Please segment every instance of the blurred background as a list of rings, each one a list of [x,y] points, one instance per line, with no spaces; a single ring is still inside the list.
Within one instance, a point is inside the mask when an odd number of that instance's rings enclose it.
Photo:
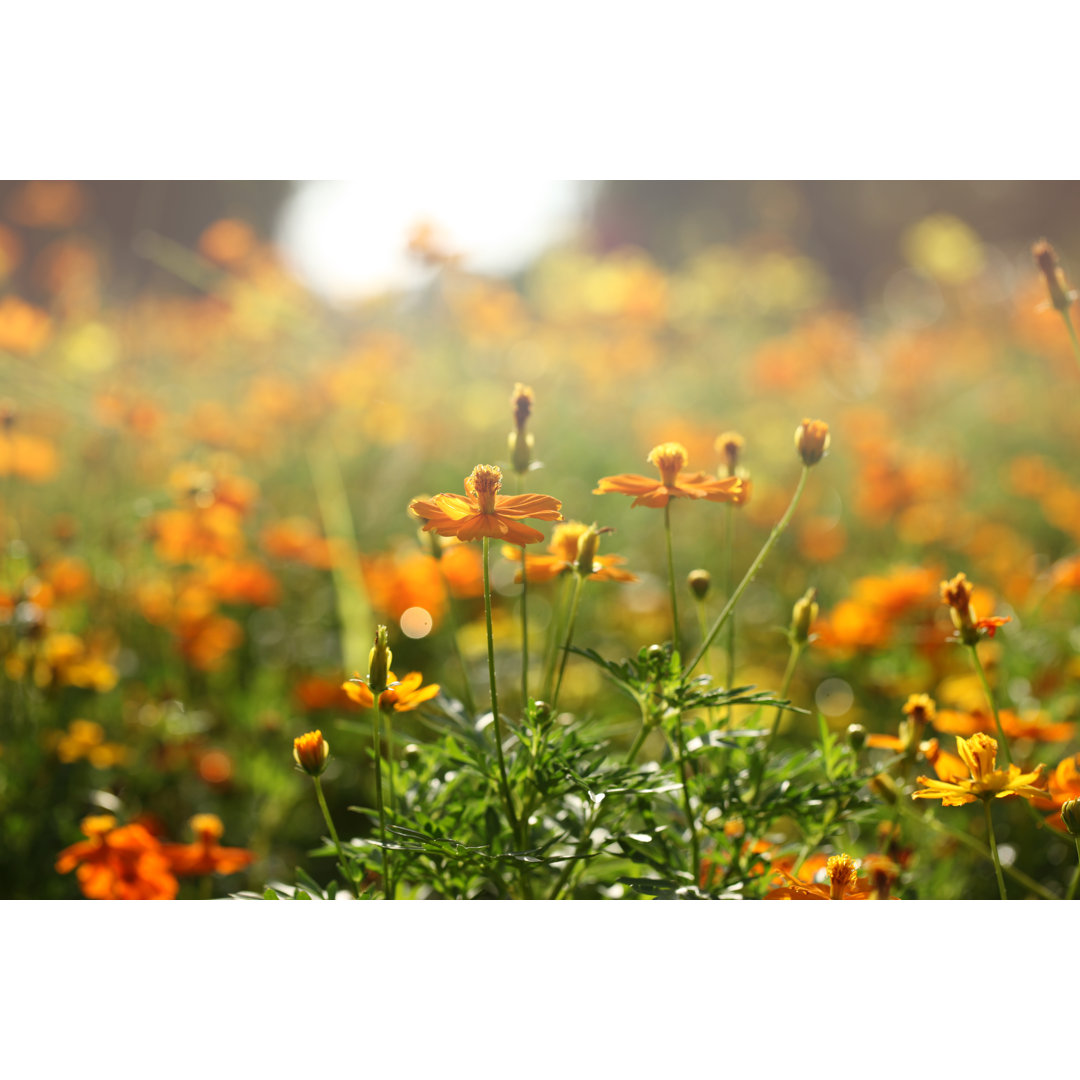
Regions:
[[[419,182],[0,182],[0,896],[78,896],[77,883],[54,870],[55,852],[78,839],[83,815],[104,810],[178,840],[192,813],[213,812],[258,861],[219,890],[287,876],[321,826],[289,755],[292,736],[321,725],[336,747],[327,789],[342,816],[368,784],[363,733],[351,727],[340,681],[365,663],[369,641],[350,640],[341,607],[347,590],[355,623],[388,622],[397,664],[461,698],[464,679],[446,635],[454,634],[476,688],[485,680],[478,555],[468,544],[435,558],[404,509],[415,495],[456,490],[476,463],[501,464],[513,485],[507,447],[514,384],[532,386],[536,468],[520,482],[562,500],[566,517],[615,527],[600,551],[622,555],[638,582],[589,584],[579,638],[613,658],[670,635],[660,516],[619,496],[591,493],[601,475],[651,471],[644,458],[659,441],[682,441],[693,469],[722,470],[719,435],[739,431],[754,497],[730,519],[714,504],[674,507],[678,573],[705,566],[716,578],[709,614],[723,601],[720,548],[732,527],[736,567],[746,567],[784,507],[798,473],[791,435],[804,416],[829,421],[834,440],[778,553],[739,608],[738,681],[775,688],[784,669],[790,605],[814,585],[823,614],[792,694],[837,724],[892,731],[907,693],[928,692],[958,711],[978,709],[980,691],[951,647],[937,582],[963,568],[981,587],[979,612],[1014,613],[1000,687],[1035,756],[1052,764],[1076,723],[1073,551],[1080,535],[1074,357],[1030,256],[1034,240],[1050,237],[1068,273],[1080,265],[1080,185],[1073,182],[555,182],[435,180]],[[564,705],[632,728],[634,711],[605,688],[594,667],[569,664]],[[496,560],[501,672],[511,687],[519,669],[513,562]],[[538,586],[528,606],[540,656],[558,588]],[[421,717],[403,713],[402,740],[427,736]],[[1019,614],[1037,603],[1041,622],[1029,628]]]

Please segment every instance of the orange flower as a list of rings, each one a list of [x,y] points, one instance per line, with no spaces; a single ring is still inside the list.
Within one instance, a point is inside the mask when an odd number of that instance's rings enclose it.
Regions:
[[[315,730],[294,738],[294,759],[298,767],[313,777],[319,777],[325,770],[329,755],[329,744],[324,738],[320,730]]]
[[[980,637],[980,633],[985,631],[988,636],[994,637],[998,628],[1011,620],[1010,616],[978,619],[972,601],[974,587],[968,582],[964,573],[958,573],[953,579],[941,582],[940,588],[942,602],[949,606],[952,620],[964,645],[975,645]]]
[[[391,670],[388,674],[388,687],[380,696],[380,708],[384,711],[410,711],[436,696],[440,689],[439,684],[421,685],[423,677],[420,672],[411,672],[399,681]],[[354,677],[341,685],[351,701],[364,708],[371,708],[374,702],[373,694],[367,685],[358,676]]]
[[[26,433],[5,431],[0,436],[0,476],[16,476],[38,483],[50,480],[58,472],[59,460],[55,446],[44,438]]]
[[[575,569],[578,562],[580,541],[589,531],[589,526],[577,521],[568,521],[554,528],[547,555],[524,556],[524,572],[530,582],[546,582]],[[594,571],[587,576],[592,580],[603,581],[636,582],[638,577],[618,567],[626,561],[624,557],[613,555],[593,557]],[[516,547],[507,546],[503,550],[503,556],[513,561],[521,561],[523,553]],[[514,579],[518,582],[522,581],[522,571],[518,571]]]
[[[84,895],[91,899],[174,899],[179,887],[159,843],[144,826],[135,823],[116,829],[116,818],[110,815],[96,815],[85,818],[81,824],[82,831],[89,839],[69,846],[59,854],[56,864],[58,873],[67,873],[78,866],[77,877]]]
[[[660,471],[660,481],[636,474],[622,474],[601,478],[593,493],[618,493],[635,496],[632,506],[643,505],[656,508],[665,508],[671,498],[682,497],[740,504],[745,501],[748,489],[744,481],[735,477],[719,480],[703,472],[687,473],[680,472],[688,461],[688,453],[682,444],[668,441],[653,448],[646,459]]]
[[[1066,802],[1080,797],[1080,753],[1062,760],[1049,776],[1048,791],[1036,801],[1040,809],[1053,809],[1054,813],[1047,819],[1047,823],[1057,830],[1067,831],[1060,811]]]
[[[170,863],[174,874],[181,876],[234,873],[249,865],[254,859],[254,853],[246,849],[221,847],[217,843],[225,830],[220,818],[212,814],[197,814],[191,818],[189,824],[196,837],[195,842],[187,845],[169,844],[163,846],[163,853]]]
[[[1032,773],[1022,773],[1018,766],[1010,765],[1007,771],[996,769],[997,741],[982,732],[978,732],[968,740],[957,736],[957,750],[971,777],[954,781],[934,780],[920,776],[917,781],[925,787],[912,793],[912,798],[941,798],[943,806],[957,806],[983,799],[1020,796],[1029,799],[1046,797],[1046,790],[1034,786],[1044,769],[1040,763]]]
[[[550,521],[561,521],[561,502],[547,495],[529,494],[502,496],[498,494],[502,481],[501,471],[497,466],[477,465],[465,482],[466,496],[445,493],[435,496],[432,500],[414,499],[409,506],[410,511],[425,520],[424,531],[434,531],[443,536],[454,536],[463,541],[473,540],[483,536],[501,539],[518,546],[543,541],[543,533],[522,524],[519,519],[528,518]]]
[[[774,889],[765,895],[766,900],[865,900],[871,898],[872,886],[867,879],[857,877],[855,864],[851,857],[844,853],[830,857],[825,867],[829,884],[806,884],[780,871],[788,882],[786,886]]]

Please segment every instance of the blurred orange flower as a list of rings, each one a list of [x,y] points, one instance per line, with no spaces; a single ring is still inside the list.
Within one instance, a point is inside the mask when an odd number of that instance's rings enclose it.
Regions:
[[[115,816],[107,815],[85,817],[80,827],[88,839],[74,844],[59,853],[55,869],[62,874],[77,868],[77,877],[84,895],[92,899],[146,900],[175,898],[179,887],[160,843],[142,824],[132,824],[117,828]]]
[[[465,482],[466,496],[443,493],[431,500],[415,499],[408,505],[411,512],[425,520],[424,529],[465,541],[487,536],[521,545],[539,542],[544,539],[542,532],[521,524],[522,517],[550,521],[561,521],[561,502],[548,495],[530,494],[503,496],[498,494],[502,481],[501,469],[497,466],[477,465]]]
[[[781,871],[787,882],[786,886],[773,889],[764,896],[766,900],[864,900],[872,898],[872,887],[868,879],[857,877],[854,859],[845,854],[839,854],[829,858],[826,865],[828,884],[806,884]]]
[[[234,873],[248,866],[255,858],[254,853],[246,849],[223,847],[217,844],[224,832],[224,825],[215,814],[197,814],[191,818],[189,824],[196,838],[194,842],[188,845],[170,844],[163,845],[162,852],[170,864],[173,873],[178,876]]]
[[[6,431],[0,433],[0,476],[16,476],[38,483],[52,479],[57,473],[59,465],[56,447],[44,438],[27,433]]]

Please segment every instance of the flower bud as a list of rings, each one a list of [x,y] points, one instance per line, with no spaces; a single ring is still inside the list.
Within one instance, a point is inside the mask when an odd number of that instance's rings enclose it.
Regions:
[[[689,573],[687,580],[687,584],[690,590],[698,600],[705,600],[711,588],[711,575],[707,570],[701,569],[695,569]]]
[[[532,410],[533,392],[530,388],[520,383],[516,383],[510,401],[515,429],[509,436],[508,445],[513,468],[519,474],[527,472],[532,460],[533,436],[525,431],[527,422]]]
[[[1075,837],[1080,836],[1080,799],[1070,799],[1065,802],[1061,809],[1061,815],[1063,822],[1070,833]]]
[[[380,695],[387,687],[392,660],[392,653],[388,646],[388,634],[386,625],[379,625],[376,631],[374,645],[369,654],[369,670],[367,684],[373,695]]]
[[[811,627],[818,617],[819,613],[819,606],[816,600],[816,588],[810,588],[793,606],[790,634],[792,642],[799,644],[805,644],[809,639]]]
[[[736,476],[742,451],[745,446],[745,440],[741,435],[735,432],[725,432],[716,439],[715,448],[723,455],[727,478]]]
[[[1075,296],[1069,291],[1055,252],[1051,245],[1044,239],[1033,245],[1032,252],[1036,263],[1046,282],[1050,303],[1057,311],[1065,313]]]
[[[846,732],[849,745],[857,753],[862,750],[865,745],[867,737],[867,732],[864,726],[856,723],[852,723],[848,727]]]
[[[812,466],[819,462],[829,448],[831,438],[828,423],[817,420],[804,419],[795,432],[795,446],[805,466]]]
[[[320,776],[325,770],[329,754],[329,745],[323,737],[320,729],[304,734],[294,739],[294,759],[299,767],[311,776],[316,777]]]
[[[600,536],[615,531],[610,527],[598,528],[595,522],[582,532],[578,539],[577,556],[575,571],[583,577],[588,577],[601,568],[596,563],[596,555]]]

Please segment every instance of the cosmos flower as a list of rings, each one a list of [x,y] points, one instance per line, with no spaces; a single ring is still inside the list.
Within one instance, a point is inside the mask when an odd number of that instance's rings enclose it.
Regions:
[[[681,471],[688,462],[688,452],[682,444],[675,442],[665,442],[653,448],[646,459],[660,472],[660,480],[634,474],[622,474],[601,478],[593,494],[616,493],[636,496],[631,506],[643,505],[656,508],[666,507],[670,499],[680,497],[721,502],[742,503],[749,492],[745,482],[735,477],[719,480],[703,472],[685,473]]]
[[[1023,774],[1018,766],[1010,765],[1007,771],[995,768],[998,742],[983,732],[977,732],[969,740],[957,736],[957,749],[961,759],[968,769],[971,778],[952,781],[936,780],[921,776],[917,780],[923,787],[912,794],[912,798],[940,798],[944,806],[957,806],[983,799],[1019,796],[1026,798],[1046,798],[1047,792],[1042,788],[1034,786],[1044,769],[1040,763],[1033,772]]]
[[[520,523],[523,517],[549,521],[561,521],[561,502],[550,496],[538,494],[503,496],[498,494],[502,481],[501,468],[489,465],[477,465],[465,482],[466,496],[446,493],[437,495],[431,500],[415,499],[410,503],[409,510],[425,522],[423,529],[466,541],[484,537],[500,539],[519,546],[542,541],[544,537],[540,531]]]

